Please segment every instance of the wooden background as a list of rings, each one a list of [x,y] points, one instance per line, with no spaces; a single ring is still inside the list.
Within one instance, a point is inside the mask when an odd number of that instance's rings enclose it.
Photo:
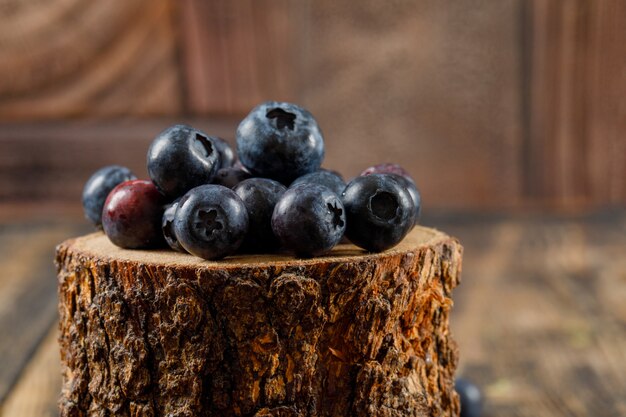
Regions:
[[[145,177],[145,150],[155,134],[173,122],[188,121],[232,141],[237,122],[258,102],[268,99],[291,100],[305,105],[316,115],[325,134],[327,147],[326,165],[351,176],[375,162],[396,161],[406,166],[419,182],[426,206],[435,209],[525,209],[529,207],[577,209],[626,203],[626,41],[626,2],[613,0],[475,0],[468,2],[424,0],[365,0],[357,4],[348,0],[178,0],[48,0],[0,0],[0,205],[18,202],[64,204],[76,209],[81,187],[92,171],[105,164],[124,163]]]
[[[375,162],[396,161],[409,168],[424,194],[424,223],[458,236],[465,247],[463,282],[456,293],[451,327],[461,349],[460,373],[479,383],[487,398],[485,417],[626,416],[626,262],[626,23],[626,1],[616,0],[130,0],[0,0],[0,417],[55,416],[60,381],[56,325],[56,282],[51,262],[54,244],[89,230],[80,213],[80,193],[85,180],[99,166],[116,163],[129,166],[145,177],[145,152],[154,135],[172,123],[187,122],[232,141],[237,123],[256,103],[268,99],[288,100],[303,104],[315,114],[326,136],[327,165],[350,177]]]

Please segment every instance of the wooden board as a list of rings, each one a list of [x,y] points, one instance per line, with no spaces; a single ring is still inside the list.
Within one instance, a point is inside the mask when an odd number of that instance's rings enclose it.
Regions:
[[[68,232],[68,228],[63,226],[47,226],[43,228],[36,225],[24,225],[18,226],[4,225],[0,227],[0,378],[0,404],[17,379],[20,372],[50,326],[55,320],[57,282],[51,261],[54,253],[54,247]]]

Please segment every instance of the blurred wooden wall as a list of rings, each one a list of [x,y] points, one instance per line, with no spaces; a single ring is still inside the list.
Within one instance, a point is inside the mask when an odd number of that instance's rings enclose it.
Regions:
[[[302,103],[315,114],[326,136],[327,165],[351,177],[367,166],[381,161],[396,161],[407,167],[416,178],[430,207],[460,209],[512,209],[528,207],[586,208],[626,203],[626,2],[611,0],[476,0],[469,2],[426,0],[365,0],[357,4],[349,0],[110,0],[103,2],[84,0],[0,0],[0,202],[69,202],[76,205],[82,184],[92,171],[103,164],[123,163],[145,176],[145,151],[153,136],[172,122],[187,121],[232,141],[237,122],[254,105],[268,98]]]

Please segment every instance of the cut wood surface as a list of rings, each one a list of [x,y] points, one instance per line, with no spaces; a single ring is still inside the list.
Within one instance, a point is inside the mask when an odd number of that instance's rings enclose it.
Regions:
[[[171,251],[130,251],[115,247],[101,232],[65,242],[56,250],[59,279],[60,345],[64,380],[60,403],[61,415],[198,416],[459,416],[459,402],[453,387],[458,352],[447,328],[452,292],[459,282],[462,249],[456,240],[433,229],[417,227],[396,247],[381,254],[368,254],[352,245],[339,245],[327,256],[303,260],[284,255],[258,255],[235,256],[214,263]]]

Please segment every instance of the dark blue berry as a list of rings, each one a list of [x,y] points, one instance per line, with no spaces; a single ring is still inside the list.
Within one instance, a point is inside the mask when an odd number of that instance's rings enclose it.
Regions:
[[[228,168],[232,167],[236,160],[235,154],[233,150],[227,142],[223,139],[219,137],[212,137],[213,141],[220,156],[220,163],[219,168],[221,169]]]
[[[82,201],[85,217],[97,227],[101,227],[102,223],[102,211],[108,194],[119,184],[129,180],[136,179],[135,175],[127,168],[120,166],[115,165],[104,167],[95,172],[86,183],[83,189],[82,196]]]
[[[282,102],[266,102],[256,107],[242,120],[237,130],[237,152],[241,162],[253,175],[274,179],[284,184],[288,184],[297,178],[308,173],[318,170],[324,157],[324,144],[322,135],[317,123],[311,114],[306,110],[296,105]]]
[[[152,182],[144,180],[130,180],[122,183],[115,187],[107,197],[102,214],[102,223],[104,232],[114,244],[120,247],[129,249],[158,247],[163,245],[163,237],[161,229],[162,216],[166,202],[164,197],[156,188]]]
[[[233,188],[241,182],[247,179],[251,178],[251,174],[244,169],[232,166],[234,167],[223,168],[218,171],[212,183],[224,186],[228,188]]]
[[[173,223],[178,204],[180,200],[176,200],[171,204],[167,206],[163,214],[162,219],[162,230],[164,238],[169,247],[174,250],[180,252],[186,252],[184,248],[180,244],[174,232]]]
[[[262,178],[253,178],[242,181],[234,189],[235,193],[241,198],[247,210],[249,219],[249,225],[248,232],[244,241],[243,248],[248,251],[270,251],[278,248],[279,243],[272,230],[271,222],[272,216],[275,206],[286,190],[286,187],[274,180]]]
[[[290,186],[294,186],[299,184],[308,183],[317,184],[325,186],[329,188],[340,197],[346,185],[342,178],[336,173],[332,171],[324,170],[320,170],[315,172],[307,174],[296,179]]]
[[[222,258],[235,253],[242,243],[248,228],[248,214],[245,206],[235,192],[223,186],[210,184],[199,186],[190,190],[181,199],[174,220],[174,234],[183,248],[190,253],[199,257],[210,260]]]
[[[284,248],[289,250],[300,256],[307,257],[320,255],[330,250],[342,239],[346,226],[346,219],[344,207],[339,197],[327,187],[315,184],[301,184],[288,189],[276,205],[272,217],[272,229]]]
[[[168,198],[173,199],[180,196],[195,186],[210,183],[220,166],[220,155],[214,139],[200,131],[185,125],[176,125],[167,129],[158,135],[152,143],[148,152],[147,166],[150,177],[159,190]]]
[[[400,183],[406,187],[410,194],[415,206],[415,225],[418,222],[421,211],[421,195],[416,185],[414,180],[408,172],[398,164],[388,163],[383,163],[368,168],[359,175],[363,176],[373,174],[390,174],[397,175]]]
[[[459,395],[461,406],[461,412],[460,417],[480,417],[482,412],[482,396],[481,392],[477,386],[468,380],[461,378],[457,378],[455,382],[455,389]]]
[[[370,175],[357,177],[348,184],[343,194],[343,202],[345,206],[348,225],[347,226],[346,235],[352,243],[369,251],[379,252],[394,246],[400,242],[413,227],[415,212],[414,204],[408,191],[394,176],[385,174],[374,174]]]

